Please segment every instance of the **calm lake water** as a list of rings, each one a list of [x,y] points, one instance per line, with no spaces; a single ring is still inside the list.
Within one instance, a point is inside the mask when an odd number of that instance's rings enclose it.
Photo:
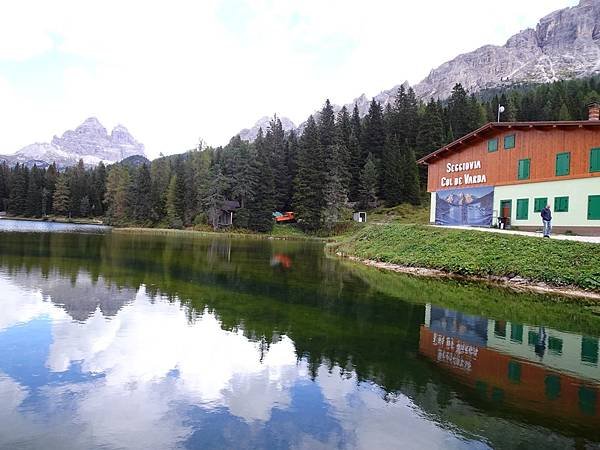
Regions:
[[[585,308],[539,296],[517,294],[481,285],[419,279],[381,272],[325,256],[321,244],[262,240],[108,233],[0,232],[0,449],[327,449],[598,448],[600,437],[600,382],[599,355],[600,318]]]

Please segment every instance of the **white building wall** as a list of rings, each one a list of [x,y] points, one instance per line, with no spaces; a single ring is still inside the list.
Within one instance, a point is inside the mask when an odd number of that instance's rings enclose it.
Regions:
[[[553,226],[600,227],[600,220],[588,220],[588,195],[600,195],[600,177],[587,178],[503,186],[496,186],[494,193],[494,217],[501,216],[500,205],[501,200],[512,200],[511,222],[512,226],[542,226],[542,220],[539,212],[534,212],[535,198],[547,198],[552,211]],[[525,199],[529,199],[527,220],[517,220],[517,199]],[[569,196],[569,205],[568,212],[554,212],[554,198]],[[433,215],[436,215],[433,208]]]
[[[435,223],[436,209],[436,201],[437,195],[436,191],[431,193],[430,212],[430,223]]]

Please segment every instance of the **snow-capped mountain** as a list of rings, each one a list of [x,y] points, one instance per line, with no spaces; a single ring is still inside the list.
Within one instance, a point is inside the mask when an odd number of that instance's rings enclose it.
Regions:
[[[486,89],[511,86],[526,83],[544,83],[552,81],[585,77],[600,73],[600,0],[580,0],[578,5],[553,12],[540,20],[535,29],[526,29],[509,38],[504,46],[487,45],[468,53],[460,55],[432,70],[427,77],[413,87],[418,98],[425,100],[431,97],[443,99],[449,96],[454,85],[460,82],[469,92],[477,92]],[[363,94],[346,105],[350,114],[356,103],[361,117],[367,114],[372,99]],[[385,107],[388,103],[394,103],[400,84],[383,91],[373,97]],[[304,130],[305,122],[298,126],[299,134]],[[340,110],[341,106],[333,105],[336,112]],[[408,83],[404,82],[405,87],[408,88]]]
[[[111,164],[122,160],[128,157],[138,155],[145,155],[144,145],[136,141],[124,126],[118,124],[109,135],[105,127],[94,117],[90,117],[75,129],[64,132],[61,137],[54,136],[51,143],[34,143],[23,148],[12,155],[1,155],[0,160],[7,161],[10,165],[18,163],[31,165],[45,166],[55,163],[60,167],[75,165],[81,160],[88,166],[94,166],[101,162]]]

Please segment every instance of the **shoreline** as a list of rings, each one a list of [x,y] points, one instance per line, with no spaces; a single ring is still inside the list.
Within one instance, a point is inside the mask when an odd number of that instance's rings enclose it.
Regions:
[[[109,225],[107,225],[103,222],[99,220],[87,219],[74,219],[70,220],[67,218],[58,217],[48,218],[22,217],[4,216],[0,216],[0,220],[6,220],[38,222],[55,223],[65,224],[88,225],[104,226],[109,227]]]
[[[186,235],[202,237],[222,237],[245,238],[261,240],[278,240],[301,241],[311,241],[323,243],[332,242],[332,239],[309,236],[293,235],[275,235],[263,233],[247,233],[231,231],[211,231],[186,229],[153,228],[139,227],[113,227],[112,232],[115,233],[129,234],[140,233],[166,235]]]
[[[338,257],[371,267],[386,271],[411,275],[419,277],[424,277],[440,279],[448,279],[479,282],[507,288],[519,292],[532,292],[540,294],[555,294],[576,299],[586,299],[600,302],[600,293],[585,290],[573,285],[560,286],[556,286],[516,276],[512,278],[497,276],[490,276],[486,277],[474,275],[464,275],[431,268],[406,266],[402,265],[357,257],[339,252],[334,253]]]

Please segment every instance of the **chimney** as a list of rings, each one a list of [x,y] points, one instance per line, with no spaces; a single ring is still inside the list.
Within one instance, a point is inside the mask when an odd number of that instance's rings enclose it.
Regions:
[[[596,121],[600,120],[600,103],[598,102],[593,102],[587,105],[589,113],[589,120],[592,121]]]

